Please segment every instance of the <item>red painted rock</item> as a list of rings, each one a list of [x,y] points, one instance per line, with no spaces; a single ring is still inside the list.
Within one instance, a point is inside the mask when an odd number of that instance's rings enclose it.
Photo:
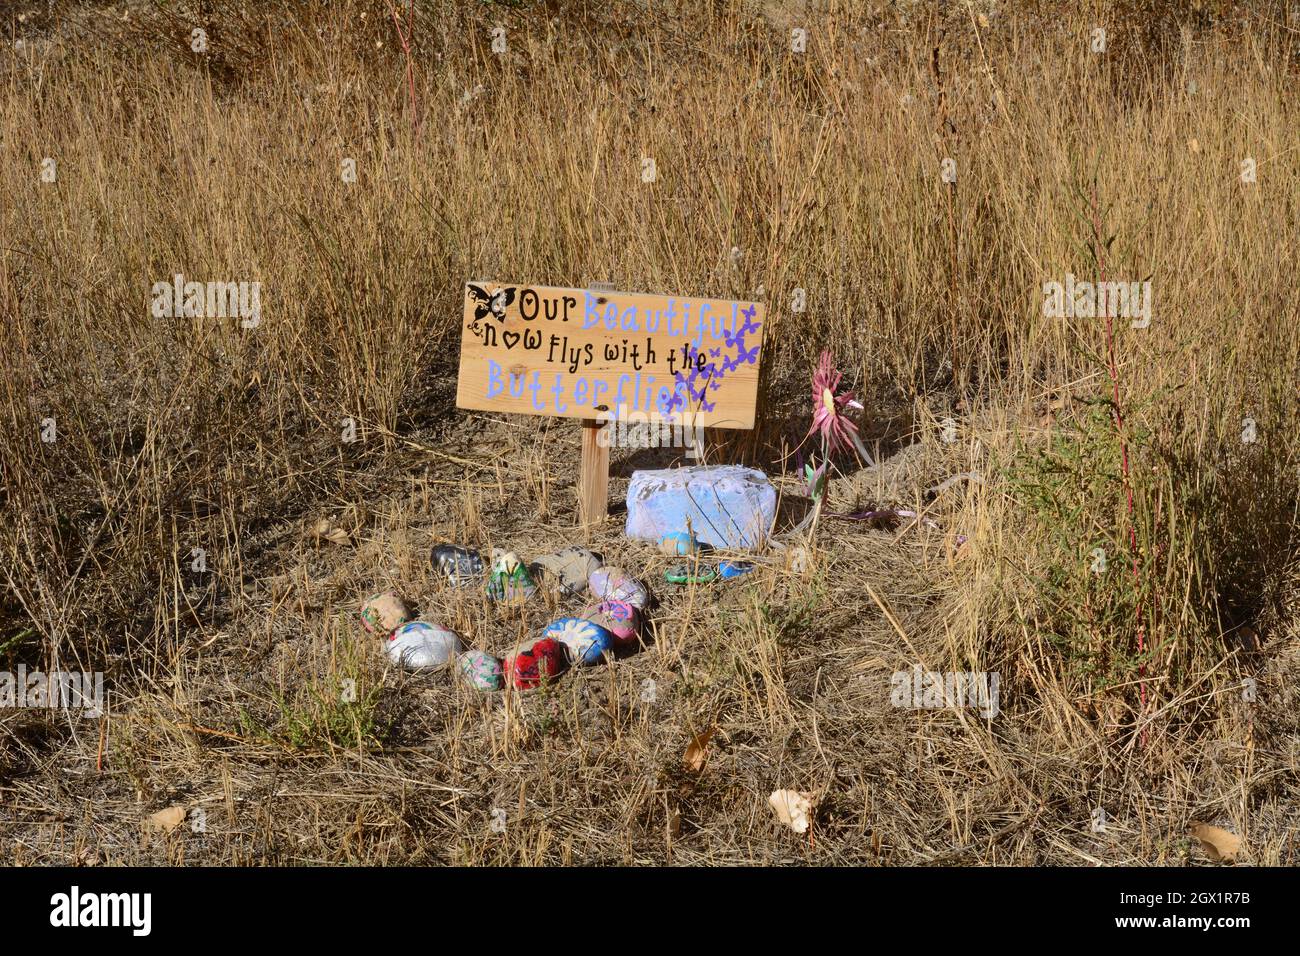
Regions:
[[[508,679],[515,688],[523,690],[539,687],[544,680],[553,679],[561,673],[566,663],[566,652],[564,646],[554,639],[542,638],[506,658],[506,671]]]

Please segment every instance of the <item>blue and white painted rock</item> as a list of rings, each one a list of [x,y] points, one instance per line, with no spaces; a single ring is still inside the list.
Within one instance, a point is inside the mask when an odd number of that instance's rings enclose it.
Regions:
[[[613,644],[613,638],[609,631],[590,620],[572,617],[566,617],[549,624],[543,633],[543,638],[557,641],[565,647],[570,661],[576,665],[588,665],[598,663]]]
[[[387,641],[387,652],[393,661],[404,667],[415,669],[441,666],[449,660],[459,651],[460,645],[459,639],[453,632],[422,621],[413,621],[400,626]]]
[[[372,595],[363,603],[360,614],[363,626],[368,633],[386,635],[412,619],[412,613],[403,600],[395,592],[389,591]]]
[[[439,544],[432,549],[431,560],[435,568],[445,575],[453,587],[460,587],[473,584],[482,578],[484,571],[483,559],[475,552],[449,544]]]
[[[464,681],[472,687],[485,692],[499,690],[503,685],[503,666],[501,661],[493,655],[477,650],[469,650],[458,657],[458,667]]]
[[[613,600],[625,602],[643,610],[648,600],[648,592],[643,584],[616,568],[603,567],[590,574],[589,585],[595,597],[599,600]]]
[[[701,550],[700,541],[688,532],[679,531],[666,534],[660,538],[658,547],[661,552],[670,556],[687,556],[695,554]]]
[[[626,643],[636,639],[639,620],[639,613],[636,607],[624,601],[608,600],[587,607],[581,614],[583,618],[591,621],[607,630],[616,643]]]
[[[507,677],[515,688],[525,690],[536,688],[546,681],[554,678],[563,671],[566,661],[566,652],[564,646],[554,639],[542,638],[510,655],[505,659],[505,669]]]

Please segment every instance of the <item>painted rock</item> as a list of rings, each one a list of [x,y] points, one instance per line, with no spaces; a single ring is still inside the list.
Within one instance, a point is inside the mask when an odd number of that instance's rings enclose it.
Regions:
[[[603,567],[590,574],[589,585],[595,597],[600,600],[616,600],[631,604],[639,609],[644,609],[649,596],[645,586],[616,568],[607,568]]]
[[[737,577],[743,575],[752,571],[754,566],[750,563],[742,562],[724,561],[719,564],[718,571],[719,577],[726,579]]]
[[[686,556],[698,553],[701,548],[699,540],[689,533],[680,531],[666,534],[660,538],[658,546],[661,553],[671,556]]]
[[[717,580],[719,576],[718,569],[708,565],[680,564],[669,568],[665,572],[665,579],[671,583],[679,584],[698,583],[707,583]]]
[[[506,552],[496,558],[486,589],[489,596],[497,600],[510,600],[532,596],[536,591],[536,587],[529,573],[528,569],[514,552]]]
[[[566,617],[549,624],[543,633],[543,637],[558,641],[566,648],[570,661],[576,665],[588,665],[598,663],[613,644],[613,638],[609,631],[591,620],[572,617]]]
[[[471,585],[482,578],[484,571],[483,559],[475,552],[449,544],[439,544],[432,549],[431,559],[434,567],[447,577],[452,586],[457,587]]]
[[[477,650],[469,650],[458,657],[458,667],[464,681],[472,687],[485,692],[499,690],[503,685],[503,663],[493,655]]]
[[[536,572],[539,568],[543,574],[555,580],[560,590],[570,594],[579,594],[587,590],[590,574],[602,566],[602,560],[589,550],[575,546],[569,546],[557,552],[539,557],[530,567]]]
[[[394,592],[389,591],[372,595],[363,603],[360,614],[363,626],[369,633],[386,635],[411,620],[413,615],[404,601]]]
[[[408,668],[423,668],[440,666],[452,658],[459,651],[460,643],[458,638],[452,631],[421,621],[413,621],[400,626],[387,641],[387,652],[394,662]]]
[[[628,537],[659,542],[664,536],[689,527],[700,542],[718,547],[745,549],[754,548],[767,539],[776,515],[776,490],[761,471],[737,465],[705,466],[698,465],[664,470],[636,470],[631,477],[627,493],[627,515],[625,532]]]
[[[551,638],[543,638],[507,657],[505,664],[506,675],[514,687],[522,690],[535,688],[541,685],[544,680],[552,679],[563,671],[566,661],[566,652],[563,645]]]
[[[624,601],[614,600],[607,600],[596,604],[588,606],[581,614],[583,618],[591,621],[608,631],[615,642],[620,644],[636,640],[639,620],[639,613],[636,607]]]

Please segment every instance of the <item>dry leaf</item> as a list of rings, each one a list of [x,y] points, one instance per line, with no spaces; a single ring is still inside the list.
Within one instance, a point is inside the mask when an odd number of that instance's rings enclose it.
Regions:
[[[770,795],[769,801],[779,821],[802,835],[808,830],[810,817],[813,807],[813,793],[788,790],[777,790]]]
[[[317,540],[327,540],[336,544],[348,544],[349,536],[347,532],[336,525],[328,518],[321,518],[312,529]]]
[[[1218,827],[1194,821],[1187,827],[1187,833],[1201,842],[1203,848],[1213,861],[1235,862],[1236,857],[1242,846],[1242,840],[1235,835]]]
[[[182,823],[185,818],[185,808],[179,804],[157,812],[148,817],[144,822],[145,830],[152,832],[169,833]]]
[[[710,728],[709,730],[695,737],[687,748],[683,759],[687,769],[697,773],[701,771],[707,759],[707,748],[711,739],[716,732],[716,728]]]

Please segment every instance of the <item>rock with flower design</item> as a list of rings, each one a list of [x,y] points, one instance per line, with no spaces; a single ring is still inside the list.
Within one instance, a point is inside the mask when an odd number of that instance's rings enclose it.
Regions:
[[[589,586],[594,596],[600,601],[611,600],[622,601],[643,610],[649,598],[648,592],[643,584],[617,568],[603,567],[593,572],[589,580]]]
[[[583,610],[581,617],[593,622],[608,631],[616,644],[623,644],[636,640],[639,622],[639,611],[635,606],[625,601],[607,600],[589,606]]]
[[[368,633],[386,635],[412,619],[412,614],[408,606],[395,592],[388,591],[372,595],[363,603],[360,615],[363,626]]]
[[[390,637],[386,646],[387,653],[394,662],[406,668],[415,669],[441,666],[449,661],[460,649],[460,641],[455,633],[424,621],[411,621],[396,629]]]
[[[486,692],[500,690],[503,685],[503,666],[501,661],[493,655],[479,650],[469,650],[459,656],[457,664],[463,680],[473,688]]]
[[[505,670],[507,678],[514,687],[521,690],[534,689],[546,681],[554,678],[562,672],[566,664],[566,652],[564,646],[554,639],[544,637],[508,656],[505,662]]]
[[[496,557],[487,587],[487,592],[494,600],[512,600],[530,597],[537,591],[528,569],[516,553],[506,552]]]
[[[563,644],[568,653],[569,659],[574,665],[591,665],[599,662],[606,651],[610,650],[614,643],[613,638],[609,631],[592,621],[583,618],[567,617],[551,623],[543,633],[543,637],[555,640]]]

